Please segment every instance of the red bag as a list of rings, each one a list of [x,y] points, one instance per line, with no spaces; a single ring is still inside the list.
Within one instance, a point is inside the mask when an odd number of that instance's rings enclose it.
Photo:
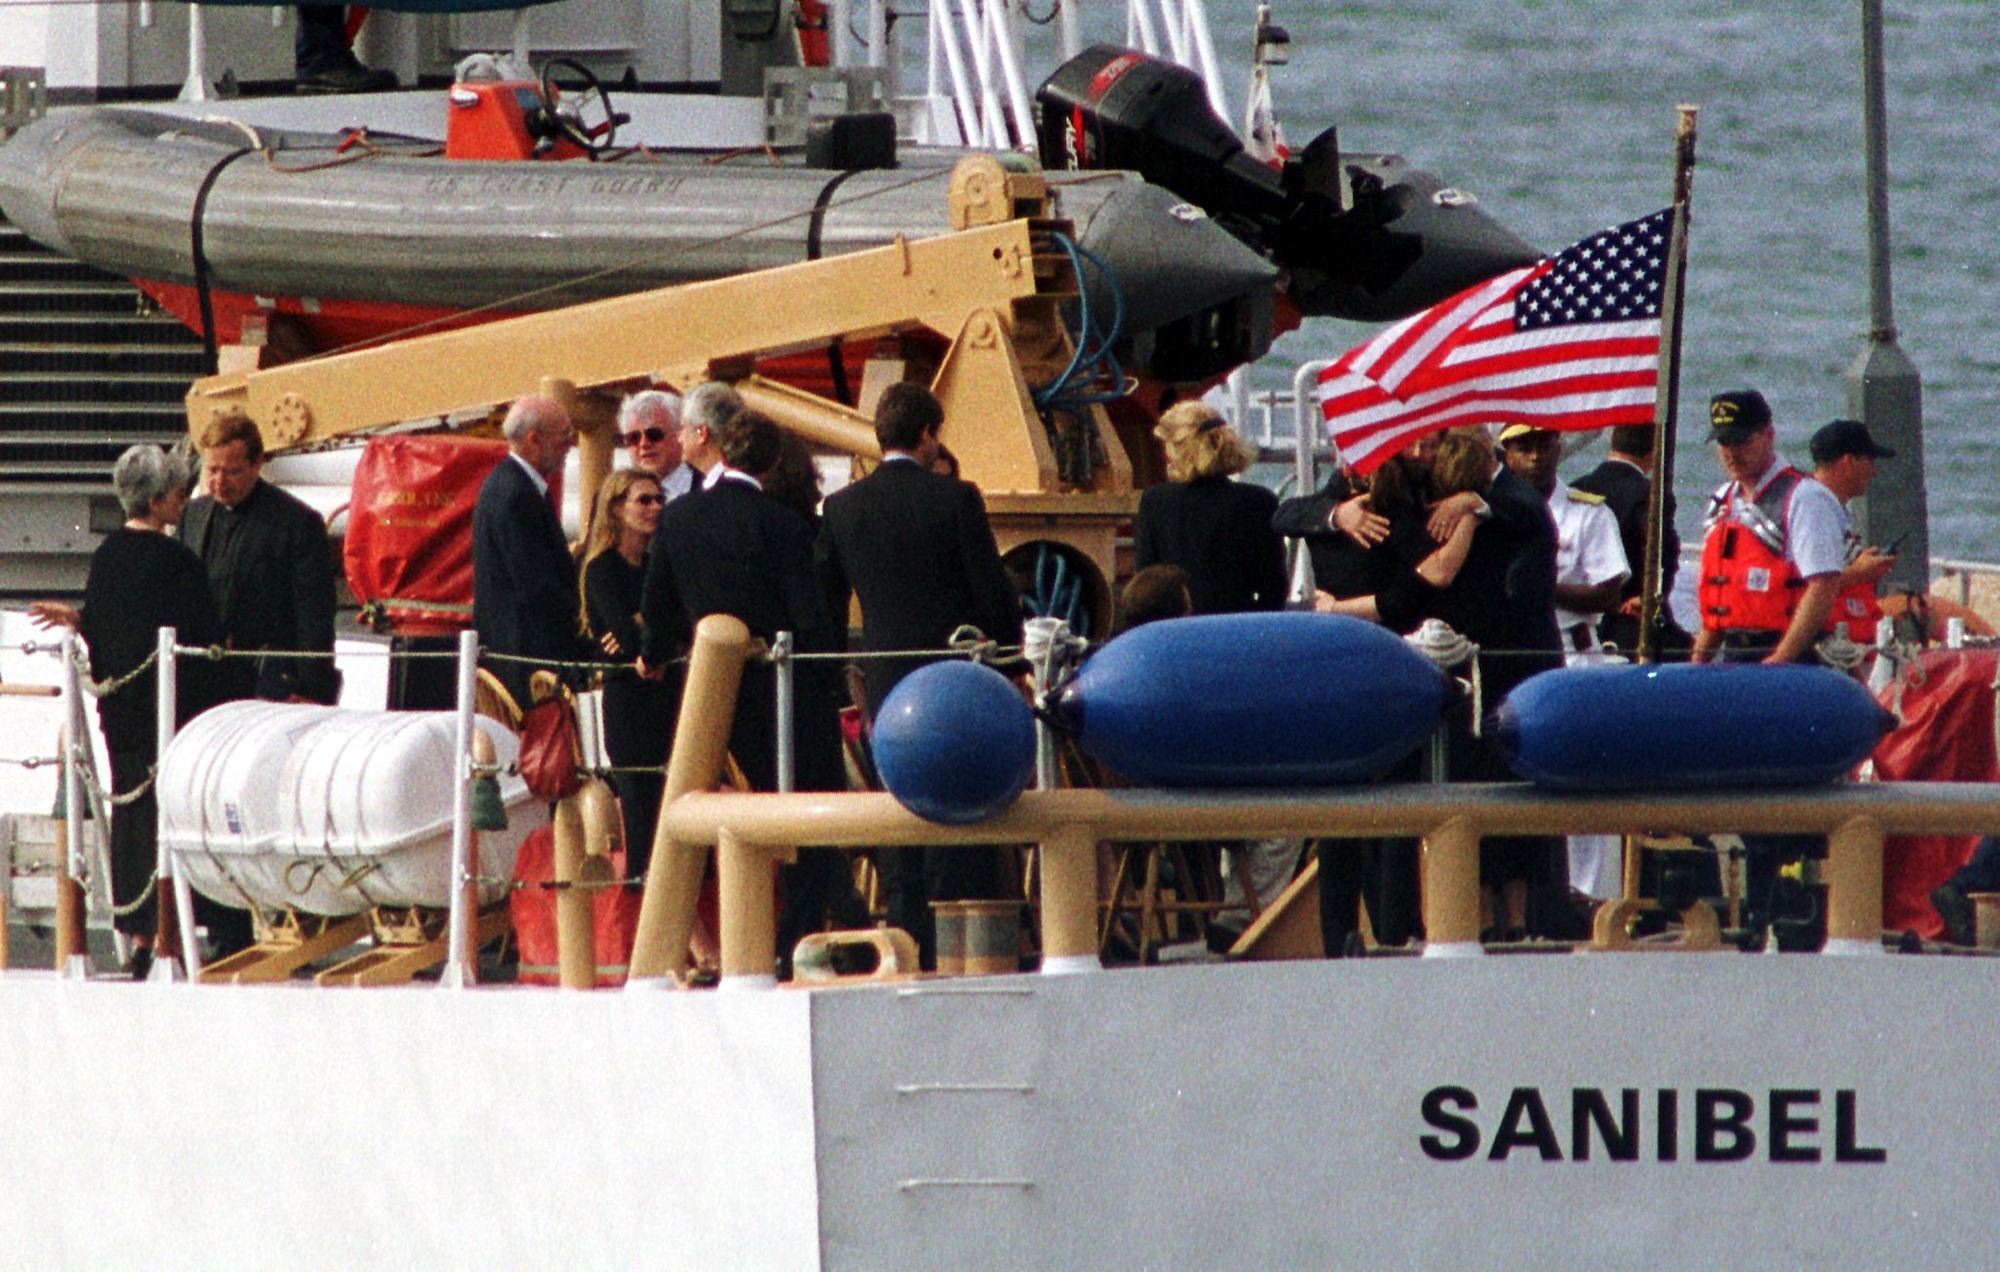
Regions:
[[[521,775],[530,792],[543,801],[552,803],[575,793],[582,785],[580,744],[573,705],[565,694],[559,693],[528,708],[522,717],[518,763]]]
[[[389,629],[401,635],[451,635],[470,626],[473,581],[471,542],[472,514],[482,482],[508,452],[503,441],[423,435],[379,437],[369,441],[354,476],[343,554],[344,573],[356,598]]]
[[[557,892],[533,886],[513,890],[509,896],[509,910],[519,951],[518,983],[558,985],[559,955],[555,911]],[[608,986],[623,983],[643,898],[635,888],[597,890],[592,900],[597,985]],[[516,857],[514,879],[519,883],[539,884],[553,879],[553,826],[542,826],[524,839]],[[613,869],[622,876],[624,870],[624,854],[616,850],[612,855]]]

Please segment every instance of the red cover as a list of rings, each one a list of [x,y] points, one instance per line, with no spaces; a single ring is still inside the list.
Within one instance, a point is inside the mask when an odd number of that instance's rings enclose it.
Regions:
[[[508,904],[519,952],[518,983],[544,985],[559,985],[558,941],[555,908],[558,891],[531,886],[511,892]],[[598,890],[593,899],[595,950],[598,986],[622,985],[634,938],[642,897],[636,890],[622,888]],[[524,839],[517,854],[514,877],[518,883],[539,884],[553,879],[553,825],[543,825]],[[623,850],[612,852],[613,869],[620,875],[624,873]]]
[[[1996,650],[1933,650],[1922,655],[1916,669],[1902,676],[1882,694],[1883,705],[1896,709],[1899,689],[1901,725],[1880,742],[1872,756],[1877,777],[1885,781],[1956,781],[1989,782],[2000,780],[2000,761],[1996,761],[1994,727]],[[1927,895],[1967,861],[1980,839],[1977,835],[1890,836],[1884,850],[1884,928],[1893,932],[1912,930],[1928,940],[1942,936],[1943,926]]]
[[[392,630],[403,635],[450,635],[470,626],[472,593],[471,521],[478,491],[486,476],[508,454],[505,443],[495,440],[423,435],[379,437],[369,441],[354,476],[343,556],[345,574],[354,595],[365,606],[378,601]],[[457,608],[427,609],[407,602],[434,602]]]

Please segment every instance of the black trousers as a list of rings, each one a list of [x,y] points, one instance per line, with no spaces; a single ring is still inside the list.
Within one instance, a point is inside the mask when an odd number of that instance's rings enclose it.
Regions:
[[[1827,837],[1814,835],[1748,834],[1741,836],[1745,853],[1745,889],[1741,913],[1742,926],[1753,930],[1765,928],[1784,915],[1779,914],[1779,875],[1784,865],[1810,858],[1825,858]],[[1717,654],[1717,661],[1732,663],[1760,663],[1776,648],[1780,633],[1726,633]],[[1798,661],[1805,664],[1815,661],[1810,649]]]
[[[145,793],[130,803],[110,808],[109,858],[113,901],[120,908],[128,906],[147,888],[157,861],[157,801],[150,785]],[[113,795],[131,791],[147,778],[156,748],[150,746],[108,750]],[[157,895],[131,913],[114,916],[115,930],[130,936],[152,936],[157,926]]]
[[[1357,930],[1358,905],[1365,903],[1377,940],[1385,946],[1402,946],[1418,928],[1418,839],[1386,838],[1323,840],[1318,845],[1320,924],[1325,955],[1330,958],[1342,957],[1349,936]],[[1397,764],[1382,780],[1392,782],[1416,782],[1424,777],[1424,753],[1421,749]]]

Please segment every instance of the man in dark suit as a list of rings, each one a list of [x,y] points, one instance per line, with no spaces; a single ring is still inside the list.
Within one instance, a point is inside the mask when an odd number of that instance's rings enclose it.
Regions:
[[[235,650],[327,651],[327,659],[229,659],[215,672],[220,700],[259,699],[333,704],[339,696],[333,658],[336,599],[328,537],[320,515],[294,496],[261,479],[265,451],[257,424],[235,412],[209,424],[199,439],[205,494],[190,504],[178,529],[178,538],[203,560],[229,647]]]
[[[942,648],[956,627],[970,624],[1001,643],[1018,643],[1021,633],[1020,603],[1003,568],[978,490],[961,481],[932,472],[943,416],[938,399],[920,384],[891,385],[878,403],[875,425],[884,460],[872,474],[827,498],[817,553],[834,597],[858,596],[864,648],[877,651]],[[926,967],[935,959],[929,901],[1000,895],[996,854],[977,850],[935,848],[884,853],[883,872],[890,922],[917,937]],[[871,716],[901,679],[931,659],[868,660],[863,667]]]
[[[689,645],[696,622],[711,614],[730,614],[765,641],[789,630],[797,653],[836,652],[841,640],[813,566],[811,529],[803,516],[764,493],[758,476],[777,465],[782,439],[776,424],[753,411],[739,411],[711,431],[718,452],[706,475],[704,489],[668,504],[657,528],[642,596],[641,675],[656,675]],[[792,944],[831,916],[842,927],[867,927],[868,913],[855,890],[846,856],[834,849],[803,849],[783,873],[785,904],[777,925],[779,955],[788,964]],[[832,680],[824,663],[796,664],[793,738],[798,789],[830,789],[843,785]],[[770,664],[757,660],[743,670],[730,737],[730,752],[754,791],[776,791],[775,674]]]
[[[549,501],[549,480],[560,471],[576,436],[565,409],[551,398],[532,394],[513,403],[502,425],[511,452],[482,483],[473,516],[474,625],[487,652],[562,662],[581,658],[584,653],[577,626],[578,578],[556,511]],[[494,671],[525,710],[532,665],[509,660],[494,666]]]
[[[838,634],[812,566],[811,530],[802,517],[764,494],[756,473],[774,465],[781,441],[776,424],[752,412],[741,412],[716,432],[722,458],[708,472],[704,489],[667,505],[655,534],[642,597],[642,672],[650,674],[687,650],[696,622],[710,614],[729,614],[741,620],[754,636],[769,641],[780,631],[792,631],[798,652],[825,652],[839,649]],[[776,766],[773,736],[774,681],[769,664],[754,662],[746,668],[731,736],[730,752],[755,790],[776,790]]]
[[[1620,608],[1605,615],[1600,624],[1600,638],[1629,654],[1638,648],[1639,601],[1643,587],[1646,529],[1653,462],[1654,425],[1627,425],[1611,430],[1608,458],[1595,469],[1572,483],[1571,488],[1602,496],[1618,522],[1621,540],[1631,569],[1622,588]],[[1676,504],[1670,486],[1665,495],[1658,637],[1660,651],[1684,659],[1692,638],[1677,624],[1667,604],[1679,566],[1680,542],[1675,526]]]
[[[259,698],[271,701],[336,703],[340,682],[333,663],[336,599],[328,537],[321,516],[299,499],[261,479],[265,457],[260,430],[245,414],[232,412],[210,422],[199,437],[204,495],[190,503],[178,527],[178,538],[202,560],[227,644],[232,650],[326,651],[326,658],[226,658],[209,672],[217,702]],[[207,929],[216,958],[246,947],[254,940],[249,911],[195,897],[199,924]]]
[[[890,386],[878,404],[875,425],[884,460],[874,472],[827,498],[817,553],[836,596],[859,595],[863,645],[868,650],[941,649],[957,626],[970,625],[1003,644],[1019,642],[1022,624],[1018,597],[1002,566],[980,493],[968,483],[930,471],[939,443],[943,409],[927,388],[913,382]],[[903,677],[933,659],[868,660],[864,669],[871,713]]]

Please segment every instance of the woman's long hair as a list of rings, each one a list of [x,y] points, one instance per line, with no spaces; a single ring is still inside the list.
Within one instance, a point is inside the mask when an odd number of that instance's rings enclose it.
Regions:
[[[1246,471],[1256,456],[1215,410],[1200,402],[1186,401],[1169,408],[1162,416],[1152,433],[1162,442],[1168,478],[1183,482],[1205,477],[1228,476]]]
[[[594,559],[615,547],[621,529],[615,513],[635,486],[650,485],[659,493],[665,493],[660,480],[651,473],[640,469],[622,469],[610,473],[600,485],[591,513],[588,534],[582,548],[578,578],[580,628],[585,631],[591,630],[583,580],[584,574]]]
[[[1440,438],[1431,463],[1430,495],[1433,502],[1461,492],[1485,493],[1490,489],[1496,464],[1493,443],[1483,428],[1462,428],[1447,431]]]

